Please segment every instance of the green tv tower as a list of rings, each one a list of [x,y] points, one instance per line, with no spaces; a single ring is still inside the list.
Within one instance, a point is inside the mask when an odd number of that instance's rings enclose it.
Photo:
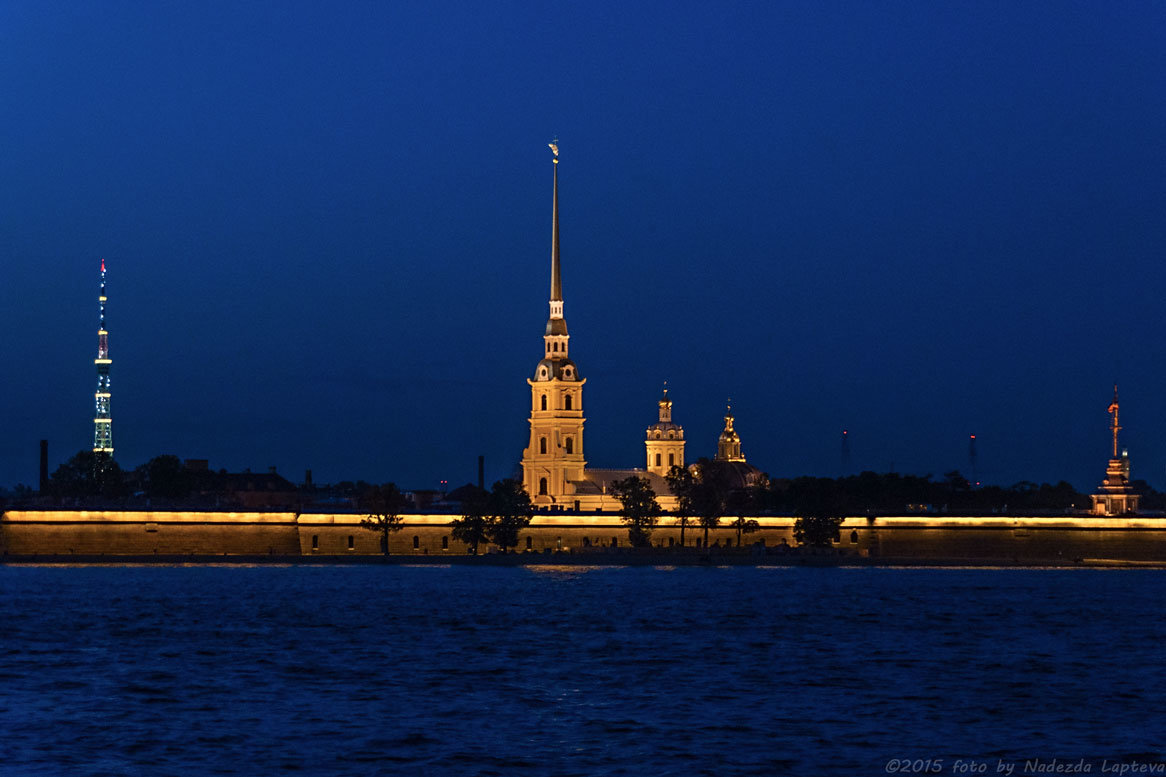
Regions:
[[[94,452],[100,456],[113,456],[111,409],[110,370],[112,361],[109,356],[108,337],[105,315],[107,298],[106,293],[106,266],[102,258],[100,268],[98,352],[95,362],[97,374],[97,387],[95,396],[94,441]]]

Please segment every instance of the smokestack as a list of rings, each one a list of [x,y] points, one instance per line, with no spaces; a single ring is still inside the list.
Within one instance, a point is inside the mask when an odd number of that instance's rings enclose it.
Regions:
[[[478,460],[478,485],[480,489],[484,490],[484,455],[479,455]]]
[[[48,470],[48,441],[42,439],[40,442],[39,482],[39,492],[43,494],[47,491],[49,477]]]

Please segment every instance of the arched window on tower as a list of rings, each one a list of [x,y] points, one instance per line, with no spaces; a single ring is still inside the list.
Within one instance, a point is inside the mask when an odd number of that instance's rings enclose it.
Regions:
[[[662,461],[662,457],[660,453],[656,453],[655,456],[655,466],[659,467],[660,466],[661,466]]]
[[[541,396],[541,410],[547,410],[547,398],[545,394]]]
[[[669,467],[675,466],[675,455],[670,453],[668,456],[668,463]]]
[[[567,455],[573,454],[573,438],[567,437],[565,440],[565,451]]]
[[[548,485],[546,477],[540,478],[539,485],[539,495],[547,495],[548,491]]]
[[[564,409],[568,410],[572,410],[572,396],[568,393],[564,398]]]
[[[541,437],[539,442],[540,454],[546,455],[547,451],[547,438]]]

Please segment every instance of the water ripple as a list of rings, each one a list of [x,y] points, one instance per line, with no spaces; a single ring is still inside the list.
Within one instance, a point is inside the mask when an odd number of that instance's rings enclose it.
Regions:
[[[1166,584],[1161,572],[1090,570],[846,570],[762,568],[580,568],[549,565],[529,568],[326,567],[0,567],[0,772],[6,775],[328,774],[609,775],[879,774],[889,757],[1006,759],[1079,753],[1144,762],[1158,760],[1148,726],[1166,690],[1166,664],[1159,652],[1166,626],[1158,615]]]

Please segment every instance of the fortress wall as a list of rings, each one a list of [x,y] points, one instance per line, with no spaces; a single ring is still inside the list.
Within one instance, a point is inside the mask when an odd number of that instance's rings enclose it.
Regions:
[[[180,555],[379,555],[380,534],[360,527],[360,514],[329,514],[189,512],[9,511],[0,522],[0,554],[25,555],[71,554]],[[834,548],[847,554],[887,558],[991,560],[1033,562],[1102,559],[1166,562],[1166,518],[907,516],[845,519]],[[627,530],[616,515],[539,515],[520,536],[518,550],[582,550],[587,547],[629,546]],[[402,530],[390,534],[390,552],[395,555],[461,555],[468,549],[452,538],[450,523],[457,515],[404,515]],[[746,546],[761,541],[767,546],[794,545],[792,517],[759,517],[760,530],[742,537]],[[653,546],[679,544],[680,530],[672,516],[665,516],[651,536]],[[727,518],[708,538],[714,546],[736,545],[736,534]],[[685,544],[692,548],[704,532],[692,524],[685,531]]]
[[[294,513],[125,512],[75,511],[8,511],[0,525],[0,554],[27,555],[59,554],[116,555],[194,554],[199,555],[250,554],[296,555],[300,551]]]
[[[344,514],[300,514],[299,519],[299,552],[305,555],[348,555],[381,554],[381,534],[359,526],[362,515]],[[468,548],[453,540],[449,523],[457,517],[452,515],[403,515],[401,530],[390,533],[389,550],[392,555],[416,554],[420,555],[465,554]],[[447,542],[448,548],[442,548],[443,537]],[[353,547],[349,549],[349,537]]]
[[[922,528],[892,527],[869,531],[859,530],[861,547],[867,547],[871,556],[887,558],[962,558],[979,560],[994,559],[1022,561],[1071,561],[1080,559],[1166,562],[1166,530],[1137,528],[1098,529],[1038,528]]]
[[[610,547],[614,538],[618,547],[629,547],[627,528],[616,515],[536,515],[529,528],[520,533],[518,550],[546,551],[583,549],[586,541],[592,547]],[[305,555],[355,555],[380,553],[380,534],[360,527],[361,515],[343,514],[301,514],[299,518],[301,552]],[[469,548],[453,539],[450,524],[458,515],[403,515],[401,530],[390,534],[390,553],[394,555],[432,555],[465,554]],[[762,539],[770,546],[780,545],[782,538],[793,545],[792,518],[762,518],[763,530],[743,537],[744,545]],[[653,545],[680,544],[680,531],[672,517],[663,520],[652,535]],[[726,525],[710,532],[710,544],[736,544],[736,532]],[[692,548],[698,539],[703,539],[703,531],[691,524],[685,531],[685,544]],[[486,552],[489,547],[483,543],[478,552]]]

